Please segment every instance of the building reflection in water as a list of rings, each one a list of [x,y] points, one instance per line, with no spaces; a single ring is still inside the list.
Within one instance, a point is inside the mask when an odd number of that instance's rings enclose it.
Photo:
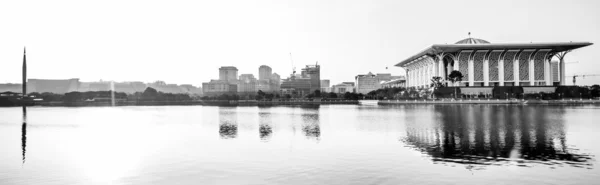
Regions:
[[[271,137],[272,133],[272,116],[270,112],[266,112],[270,110],[268,108],[264,109],[262,108],[258,108],[262,110],[260,111],[259,112],[259,135],[261,140],[264,141],[269,141]]]
[[[237,137],[238,129],[236,110],[236,108],[234,107],[219,107],[219,133],[221,138],[224,139],[230,139],[235,138]]]
[[[537,164],[551,165],[551,167],[570,166],[584,168],[592,168],[590,155],[578,153],[576,149],[566,145],[564,122],[560,119],[564,112],[560,109],[540,109],[533,106],[434,106],[436,114],[433,124],[421,123],[407,121],[407,137],[402,140],[411,147],[430,156],[435,163],[454,163],[465,164],[469,166],[482,165],[514,165],[527,167]]]
[[[27,130],[27,117],[26,108],[27,107],[23,106],[23,118],[21,132],[21,139],[22,157],[22,162],[24,165],[26,158],[26,144],[27,138],[26,134]]]
[[[302,123],[302,130],[304,133],[306,137],[311,138],[318,140],[320,139],[321,133],[319,119],[319,110],[318,112],[319,107],[317,105],[316,107],[312,106],[313,107],[302,107],[307,111],[302,114],[301,113]]]

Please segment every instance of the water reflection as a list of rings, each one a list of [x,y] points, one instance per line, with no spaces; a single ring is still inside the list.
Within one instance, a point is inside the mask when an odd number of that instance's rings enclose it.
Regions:
[[[238,133],[238,129],[237,118],[235,107],[220,107],[219,110],[219,133],[222,139],[229,139],[236,138]]]
[[[24,165],[26,158],[26,142],[27,138],[26,134],[27,130],[27,117],[26,108],[27,107],[23,106],[23,114],[21,132],[21,139],[22,157],[22,162]]]
[[[272,133],[272,122],[271,113],[269,112],[259,112],[259,135],[261,140],[264,141],[269,141],[271,137]]]
[[[566,145],[564,122],[561,118],[564,114],[563,109],[540,109],[533,106],[433,106],[436,120],[430,125],[413,121],[407,121],[407,136],[403,141],[410,146],[432,157],[433,162],[446,164],[451,163],[467,164],[469,168],[475,165],[512,165],[527,167],[537,164],[549,165],[551,168],[563,166],[570,166],[584,168],[592,168],[590,155],[576,152],[578,150]]]
[[[311,113],[306,113],[301,115],[302,119],[302,129],[305,135],[309,138],[313,138],[317,140],[319,140],[321,134],[319,122],[319,115],[318,110],[317,112]]]

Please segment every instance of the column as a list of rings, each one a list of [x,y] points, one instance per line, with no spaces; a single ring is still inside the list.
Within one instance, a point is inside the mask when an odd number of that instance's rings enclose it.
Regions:
[[[426,66],[424,63],[421,67],[421,77],[420,86],[423,87],[423,84],[425,80],[426,76]]]
[[[459,71],[459,61],[458,60],[454,60],[453,70],[458,71]],[[458,59],[457,56],[456,59]]]
[[[560,77],[560,85],[564,86],[565,84],[566,86],[566,82],[565,77],[566,79],[565,72],[565,67],[564,56],[562,57],[560,57],[559,65]]]
[[[423,67],[423,75],[422,84],[424,87],[426,80],[427,82],[428,70],[428,65],[426,62]]]
[[[498,74],[499,86],[504,86],[504,60],[499,60],[498,65]]]
[[[420,83],[420,66],[417,66],[415,70],[415,74],[416,72],[415,76],[416,78],[414,86],[417,87],[418,87],[418,86]]]
[[[418,73],[419,69],[417,65],[415,68],[414,74],[415,80],[413,84],[413,85],[415,88],[418,84],[418,80],[419,78]]]
[[[433,59],[432,59],[433,61],[432,66],[434,66],[433,69],[433,74],[431,75],[435,76],[439,76],[439,68],[437,67],[438,65],[438,61],[436,61]]]
[[[544,74],[545,86],[552,86],[551,77],[551,67],[550,60],[544,59]]]
[[[513,63],[513,72],[514,82],[514,86],[520,86],[519,69],[519,67],[518,60],[514,60]]]
[[[483,61],[483,74],[484,86],[489,86],[489,59],[488,61],[487,59]]]
[[[443,59],[440,59],[438,62],[438,76],[442,77],[442,79],[446,79],[445,72],[446,68],[445,70]]]
[[[416,87],[417,81],[418,77],[417,79],[417,73],[418,69],[416,65],[413,70],[413,82],[411,84],[412,87]]]
[[[433,77],[431,76],[434,76],[433,66],[432,62],[428,62],[427,69],[427,76],[425,81],[426,86],[428,86],[431,78]]]
[[[409,78],[409,69],[407,68],[405,68],[405,84],[407,88],[408,86],[408,82],[410,81]]]
[[[411,87],[412,87],[412,85],[414,81],[414,71],[411,67],[411,69],[409,69],[408,74],[409,72],[409,77],[408,86]]]
[[[424,85],[425,80],[426,82],[427,70],[427,65],[425,64],[423,64],[422,69],[422,75],[421,84],[422,88]]]
[[[529,60],[529,79],[530,83],[528,83],[532,86],[535,86],[535,76],[534,72],[536,71],[534,71],[535,67],[534,69],[535,65],[534,67],[535,63],[534,60]],[[532,54],[533,55],[536,53]]]
[[[474,86],[474,66],[473,62],[474,62],[473,60],[469,60],[468,63],[468,82],[469,86]]]

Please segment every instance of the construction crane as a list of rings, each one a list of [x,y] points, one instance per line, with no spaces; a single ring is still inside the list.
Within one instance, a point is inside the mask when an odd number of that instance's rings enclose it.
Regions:
[[[293,75],[295,75],[296,71],[296,67],[294,66],[294,62],[292,56],[291,52],[290,54],[289,52],[291,64],[293,68]]]
[[[584,75],[580,75],[566,76],[568,77],[572,77],[573,79],[573,85],[576,85],[576,79],[579,77],[585,78],[586,77],[591,77],[600,76],[600,74],[586,74]]]

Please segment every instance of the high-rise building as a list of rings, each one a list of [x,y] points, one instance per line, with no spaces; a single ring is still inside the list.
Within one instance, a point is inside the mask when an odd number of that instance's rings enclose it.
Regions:
[[[252,93],[256,93],[257,91],[257,80],[254,76],[253,74],[241,74],[239,77],[238,86],[237,90],[239,91],[237,92]]]
[[[330,87],[330,80],[327,79],[319,81],[321,82],[320,86],[321,84],[321,87]]]
[[[265,65],[261,65],[259,68],[259,80],[271,80],[272,71],[271,67]]]
[[[296,75],[292,74],[289,78],[284,80],[281,84],[281,92],[285,94],[290,94],[297,97],[302,97],[311,93],[317,90],[321,90],[320,83],[320,65],[307,65],[306,68],[303,68],[300,75]]]
[[[320,90],[321,85],[320,84],[320,66],[318,65],[307,65],[306,67],[302,69],[301,75],[306,78],[310,78],[311,85],[310,90],[310,92],[314,92],[316,90]]]
[[[330,80],[326,79],[327,80],[322,80],[320,81],[321,85],[320,91],[323,93],[325,93],[332,92],[332,88],[330,86]]]
[[[239,81],[246,82],[255,81],[256,79],[253,74],[241,74],[239,77]]]
[[[280,90],[281,83],[281,79],[280,75],[276,74],[278,73],[274,73],[271,75],[271,79],[272,91],[279,92]]]
[[[220,68],[219,69],[219,80],[226,81],[231,81],[233,82],[237,80],[238,74],[238,70],[236,67],[230,66],[224,66]]]
[[[271,80],[275,81],[278,85],[279,84],[281,83],[281,79],[280,75],[276,74],[278,73],[273,73],[271,76]]]

